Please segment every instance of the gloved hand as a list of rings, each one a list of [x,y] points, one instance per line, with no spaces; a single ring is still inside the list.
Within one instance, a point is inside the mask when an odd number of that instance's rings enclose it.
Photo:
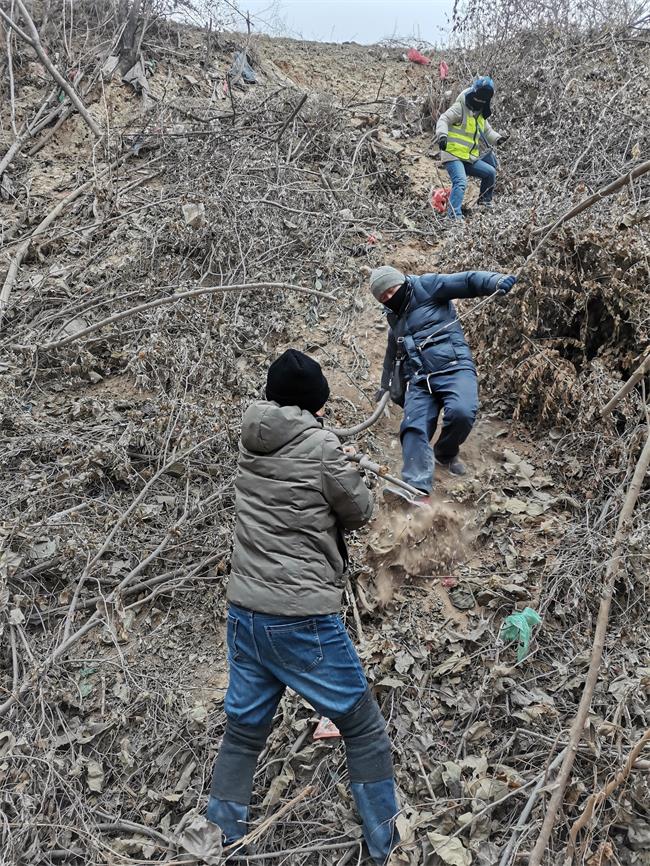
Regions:
[[[374,397],[374,401],[375,403],[379,403],[385,393],[387,393],[387,389],[381,388],[379,388],[375,393]]]
[[[508,293],[510,291],[517,281],[517,277],[513,275],[503,275],[498,281],[496,285],[496,291],[503,295]]]
[[[509,133],[501,133],[497,141],[497,145],[502,145],[507,143],[510,137]]]
[[[441,150],[446,151],[447,147],[447,143],[448,139],[447,135],[441,135],[438,139],[438,145],[440,149]]]

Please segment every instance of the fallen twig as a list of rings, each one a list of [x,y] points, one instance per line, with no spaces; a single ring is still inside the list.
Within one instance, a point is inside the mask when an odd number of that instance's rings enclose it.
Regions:
[[[549,774],[559,766],[565,756],[566,750],[565,746],[558,754],[548,766],[537,782],[526,803],[513,830],[512,834],[503,852],[499,861],[499,866],[507,866],[510,862],[517,840],[521,832],[527,828],[527,822],[533,810],[538,796],[542,789],[547,784]]]
[[[71,647],[92,630],[103,623],[104,619],[100,612],[99,608],[74,632],[66,636],[31,673],[26,676],[20,687],[9,696],[0,707],[0,718],[10,709],[32,688],[38,677],[66,654]],[[180,526],[184,523],[188,516],[187,506],[184,512],[168,529],[163,540],[149,556],[144,559],[121,580],[107,595],[103,602],[102,608],[107,611],[108,607],[155,556],[163,549],[171,538],[176,535]],[[180,455],[172,454],[164,465],[166,469],[174,463],[187,458],[194,452],[217,437],[213,436],[200,442],[188,449]],[[156,476],[161,477],[162,471]]]
[[[304,93],[298,103],[289,116],[278,133],[275,142],[279,143],[285,131],[297,115],[307,100],[309,94]]]
[[[276,823],[281,818],[290,811],[293,807],[316,791],[316,785],[309,785],[304,788],[295,796],[281,807],[275,813],[264,820],[260,825],[237,841],[224,849],[224,853],[236,853],[237,850],[242,848],[255,841],[263,835],[269,827]]]
[[[38,130],[38,122],[42,114],[56,96],[57,91],[55,88],[46,98],[38,110],[34,118],[30,121],[23,124],[14,141],[0,161],[0,178],[16,156],[20,151],[24,143],[35,135]]]
[[[20,267],[34,239],[45,232],[45,231],[69,205],[86,192],[101,178],[121,164],[133,154],[129,151],[113,162],[97,175],[76,188],[57,204],[41,221],[27,238],[21,242],[12,260],[0,293],[0,325],[8,305],[10,295],[17,278]]]

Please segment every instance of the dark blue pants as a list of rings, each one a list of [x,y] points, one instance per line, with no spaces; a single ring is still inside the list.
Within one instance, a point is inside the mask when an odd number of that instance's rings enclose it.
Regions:
[[[478,177],[481,181],[478,203],[488,203],[492,201],[494,187],[496,182],[497,164],[496,158],[490,150],[474,163],[457,159],[446,162],[444,166],[448,172],[452,185],[449,201],[448,216],[462,219],[462,212],[461,208],[467,185],[467,176]]]
[[[428,380],[431,393],[425,382],[409,385],[406,394],[403,419],[400,430],[403,458],[402,479],[419,490],[429,493],[433,487],[434,464],[434,454],[430,443],[436,429],[440,411],[444,406],[444,417],[443,428],[435,449],[435,458],[441,462],[448,462],[458,454],[460,446],[467,438],[473,426],[478,408],[478,390],[476,373],[471,370],[461,370],[450,373],[431,375]]]
[[[369,691],[359,658],[339,616],[286,617],[262,614],[231,605],[228,612],[227,638],[230,679],[225,701],[227,722],[222,744],[214,768],[211,793],[206,814],[208,819],[221,827],[227,844],[233,844],[246,833],[250,802],[257,759],[265,744],[277,706],[287,685],[302,696],[320,713],[336,722],[345,743],[349,778],[354,799],[362,819],[364,834],[370,853],[376,863],[384,863],[398,839],[394,821],[398,812],[394,785],[390,743],[378,705]]]

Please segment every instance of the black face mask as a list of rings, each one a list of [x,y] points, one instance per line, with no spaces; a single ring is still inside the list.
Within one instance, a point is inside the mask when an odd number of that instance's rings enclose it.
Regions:
[[[405,280],[404,282],[391,298],[383,304],[395,314],[400,314],[407,298],[408,283]]]
[[[469,93],[466,96],[465,101],[468,108],[472,111],[476,111],[481,113],[483,117],[487,119],[491,114],[491,105],[490,107],[491,98],[490,94],[479,91],[477,94]],[[488,98],[484,98],[485,95]]]

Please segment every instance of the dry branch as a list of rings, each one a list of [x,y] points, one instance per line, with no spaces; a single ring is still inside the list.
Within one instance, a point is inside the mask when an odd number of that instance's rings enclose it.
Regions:
[[[584,728],[598,676],[606,637],[614,585],[621,564],[623,547],[629,531],[629,521],[635,508],[650,461],[650,428],[648,428],[646,441],[639,458],[620,513],[616,532],[613,541],[613,554],[607,565],[595,631],[589,667],[579,706],[571,728],[568,746],[544,820],[541,830],[529,860],[529,866],[540,866],[548,846],[557,813],[561,805],[565,790],[568,783]]]
[[[542,789],[548,782],[548,776],[552,772],[560,765],[566,753],[566,747],[554,757],[546,770],[539,779],[528,799],[524,808],[520,814],[511,836],[503,852],[499,861],[499,866],[509,866],[519,835],[528,827],[527,823],[534,808],[537,799]]]
[[[33,48],[38,57],[57,84],[63,89],[77,109],[83,120],[97,139],[101,139],[103,135],[102,130],[91,116],[74,88],[59,71],[49,58],[42,45],[38,31],[35,24],[22,0],[15,0],[27,27],[28,33],[25,33],[0,7],[0,16],[18,35],[22,39]]]
[[[276,143],[279,143],[284,133],[288,127],[300,111],[302,107],[307,100],[309,94],[304,93],[298,103],[289,116],[278,133],[276,139]]]
[[[311,795],[316,791],[316,785],[308,785],[281,807],[275,813],[264,820],[260,825],[224,850],[227,852],[231,851],[235,853],[239,849],[244,847],[260,838],[265,832],[270,827],[291,810],[297,804]]]
[[[38,122],[42,114],[56,96],[57,91],[55,88],[48,96],[39,109],[35,117],[30,121],[24,124],[14,141],[0,161],[0,178],[14,159],[26,142],[37,133],[40,126]],[[43,119],[42,123],[48,123],[49,115]]]
[[[22,241],[15,254],[10,266],[0,293],[0,325],[8,305],[10,295],[17,278],[20,267],[34,239],[45,232],[48,227],[54,222],[69,205],[86,192],[101,178],[120,165],[133,154],[129,151],[121,157],[113,162],[97,175],[76,188],[57,204],[40,222],[28,238]]]
[[[605,406],[601,411],[601,417],[608,415],[616,406],[636,385],[650,370],[650,353],[638,368],[634,372],[626,382]]]
[[[10,111],[11,113],[11,126],[15,138],[18,139],[18,132],[16,124],[15,83],[13,69],[13,58],[11,42],[12,42],[12,33],[11,28],[6,27],[6,42],[7,64],[9,83]],[[12,0],[10,11],[10,15],[13,16],[13,11],[14,5]],[[3,171],[0,168],[0,177]]]
[[[77,643],[86,635],[105,621],[99,609],[107,613],[109,604],[113,603],[130,584],[135,577],[157,556],[177,533],[180,526],[186,521],[189,512],[186,506],[183,513],[168,529],[163,539],[151,553],[140,561],[107,595],[94,613],[71,635],[66,628],[62,640],[56,647],[40,664],[37,668],[27,675],[21,685],[0,706],[0,717],[4,715],[26,694],[30,691],[40,675],[49,669],[67,653],[69,649]],[[205,446],[216,437],[212,436],[187,449],[180,455],[173,453],[156,475],[157,479],[163,476],[167,470],[176,463],[189,457],[196,451]]]
[[[620,176],[609,184],[603,187],[590,196],[584,199],[560,217],[554,222],[546,225],[537,229],[536,233],[540,234],[545,232],[549,235],[564,223],[588,209],[602,199],[616,192],[624,186],[650,170],[650,160],[639,164],[625,174]],[[540,243],[540,246],[546,240],[546,236]]]
[[[624,766],[603,789],[590,795],[583,811],[573,824],[569,833],[570,840],[567,848],[566,858],[573,858],[578,833],[591,821],[596,808],[614,792],[629,776],[644,748],[650,741],[650,728],[638,740],[630,751]]]
[[[146,311],[165,305],[171,304],[205,295],[228,292],[239,292],[261,290],[295,291],[329,300],[336,300],[336,296],[313,289],[286,283],[261,282],[226,286],[206,287],[176,293],[120,312],[106,318],[60,341],[44,344],[42,348],[48,350],[61,348],[106,326]]]

